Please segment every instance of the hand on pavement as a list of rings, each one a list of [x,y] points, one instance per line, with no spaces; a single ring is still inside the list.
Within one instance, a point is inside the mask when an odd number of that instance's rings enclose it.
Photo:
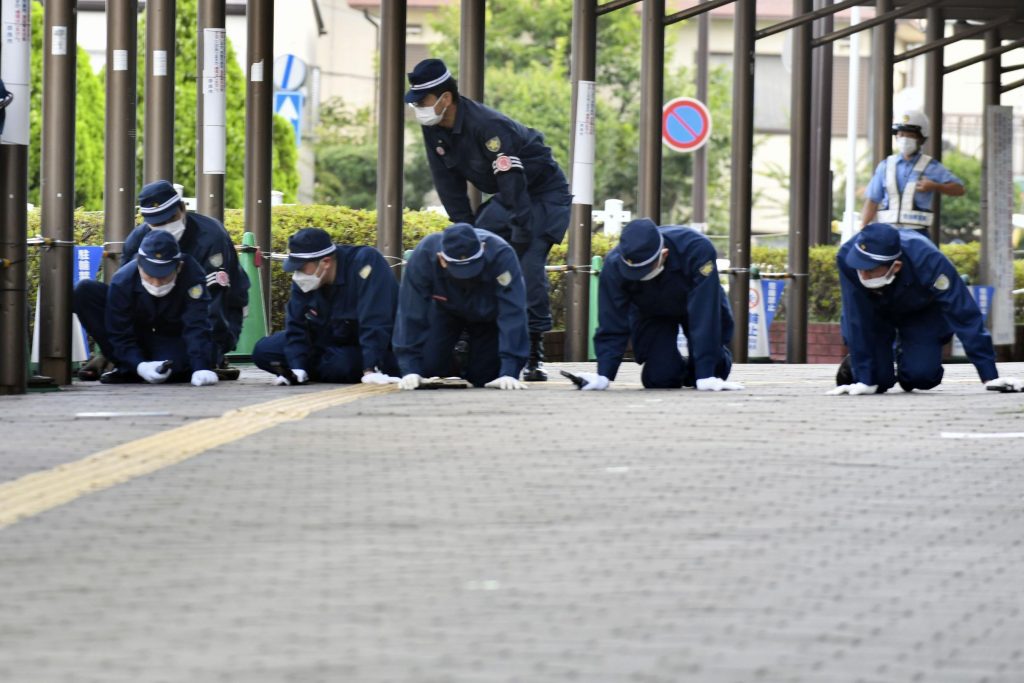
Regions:
[[[167,369],[162,373],[158,371],[160,367],[166,361],[145,361],[137,364],[137,374],[146,382],[155,384],[164,382],[171,376],[171,370]]]
[[[696,380],[696,389],[699,391],[726,391],[741,390],[745,389],[745,385],[735,382],[730,382],[717,377],[709,377]]]
[[[492,388],[502,390],[523,390],[527,389],[527,385],[513,377],[509,376],[502,376],[483,385],[488,388]]]

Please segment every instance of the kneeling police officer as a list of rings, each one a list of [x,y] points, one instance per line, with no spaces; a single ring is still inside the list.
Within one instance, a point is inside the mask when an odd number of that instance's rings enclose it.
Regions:
[[[407,265],[400,289],[399,308],[395,329],[394,346],[403,375],[399,388],[410,390],[418,388],[424,377],[460,375],[475,386],[507,390],[526,389],[518,378],[527,361],[530,345],[528,333],[525,286],[516,253],[510,245],[497,235],[459,222],[423,239],[415,249]],[[468,336],[468,361],[459,369],[453,350],[464,331]]]
[[[334,244],[326,230],[309,227],[298,231],[289,239],[289,254],[283,270],[293,273],[290,299],[287,306],[285,330],[261,339],[253,349],[253,362],[262,369],[276,375],[275,385],[303,384],[311,379],[319,382],[383,384],[398,382],[398,366],[390,346],[398,295],[398,285],[384,257],[373,247]]]
[[[190,381],[194,386],[214,385],[219,379],[213,371],[216,350],[208,315],[210,299],[206,286],[206,274],[193,258],[180,252],[176,240],[165,231],[154,231],[143,238],[134,260],[120,268],[112,278],[108,290],[105,314],[114,370],[105,373],[101,379],[104,383],[135,382],[162,383],[168,381]]]
[[[702,391],[740,390],[743,384],[727,381],[733,359],[728,348],[733,332],[733,320],[728,301],[719,281],[715,250],[709,239],[693,229],[676,226],[658,226],[648,218],[633,220],[624,228],[618,245],[609,253],[599,279],[599,327],[594,336],[598,373],[581,373],[583,390],[605,390],[615,378],[631,337],[637,363],[643,364],[642,383],[645,388],[667,388],[694,387]],[[676,345],[680,325],[688,340],[690,357],[683,358]]]

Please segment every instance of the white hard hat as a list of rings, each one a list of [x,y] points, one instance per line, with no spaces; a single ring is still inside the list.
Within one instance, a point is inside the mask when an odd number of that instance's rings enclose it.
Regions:
[[[906,131],[918,133],[924,138],[928,138],[930,134],[930,127],[928,118],[922,111],[914,109],[910,109],[899,112],[895,112],[892,124],[892,134],[902,131]]]

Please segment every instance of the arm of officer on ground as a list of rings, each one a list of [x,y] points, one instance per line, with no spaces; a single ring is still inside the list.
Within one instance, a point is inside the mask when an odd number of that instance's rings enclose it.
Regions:
[[[392,377],[379,370],[385,365],[384,360],[392,337],[398,296],[398,285],[385,259],[376,249],[367,247],[359,250],[355,257],[355,270],[357,274],[359,335],[363,358],[364,373],[361,382],[367,384],[383,384],[398,383],[400,378]]]
[[[722,328],[722,298],[724,294],[717,269],[717,255],[710,241],[701,241],[686,256],[690,266],[690,271],[697,280],[696,286],[690,291],[687,307],[690,334],[689,338],[689,352],[692,358],[697,391],[733,391],[746,389],[743,384],[715,376],[724,344]]]
[[[298,285],[293,281],[291,288],[291,294],[286,309],[285,342],[285,357],[289,368],[299,384],[305,384],[309,379],[308,372],[304,369],[307,365],[310,355],[310,345],[308,325],[305,316],[304,298]],[[282,375],[276,375],[273,380],[274,386],[286,386],[291,384],[290,380]]]
[[[501,363],[499,377],[485,384],[484,387],[506,390],[520,390],[527,389],[527,385],[518,379],[522,368],[526,365],[529,348],[525,284],[518,260],[512,248],[503,244],[497,261],[496,294],[498,301],[499,356]]]
[[[878,385],[877,370],[887,363],[892,365],[891,350],[895,334],[887,332],[890,327],[880,324],[867,292],[854,281],[858,272],[845,264],[845,253],[849,246],[845,246],[837,252],[836,258],[840,284],[842,304],[841,329],[843,338],[849,349],[852,375],[858,381],[848,384],[842,384],[827,392],[827,395],[867,395],[877,393]]]
[[[402,374],[398,387],[403,390],[415,390],[422,382],[423,351],[429,332],[429,314],[431,303],[431,284],[432,262],[439,247],[440,237],[435,238],[431,236],[421,241],[414,250],[406,266],[399,290],[398,310],[395,321],[393,344]]]
[[[627,295],[609,269],[606,261],[606,266],[599,275],[599,325],[594,335],[595,354],[597,359],[597,373],[576,373],[587,383],[580,388],[584,391],[601,391],[607,389],[616,377],[628,344],[630,335],[629,314],[630,303]]]
[[[180,282],[176,286],[185,287],[187,292],[186,305],[182,315],[182,331],[192,370],[191,384],[198,387],[218,384],[218,377],[212,370],[218,351],[213,339],[212,328],[208,313],[211,298],[205,283],[205,272],[191,257],[185,256],[182,271],[179,275]]]

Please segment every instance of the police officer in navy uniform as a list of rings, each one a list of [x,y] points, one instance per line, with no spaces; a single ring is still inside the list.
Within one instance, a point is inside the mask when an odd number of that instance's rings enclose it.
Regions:
[[[390,346],[398,297],[398,284],[388,264],[377,250],[371,247],[334,244],[326,230],[310,227],[299,230],[289,239],[289,254],[283,270],[294,273],[290,299],[287,306],[285,330],[261,339],[253,349],[253,362],[260,368],[276,375],[274,384],[305,383],[310,380],[323,382],[380,384],[397,383],[398,366]]]
[[[184,253],[190,256],[203,268],[210,297],[209,315],[217,351],[214,368],[222,379],[237,379],[238,368],[228,368],[224,356],[236,347],[248,301],[249,279],[241,267],[232,241],[222,224],[214,219],[194,212],[188,212],[173,185],[164,179],[143,186],[138,198],[144,223],[133,230],[126,239],[121,258],[122,265],[133,261],[143,239],[153,231],[164,231],[175,239]],[[110,358],[109,329],[103,325],[107,286],[92,280],[82,280],[75,286],[73,308],[87,331],[96,341],[103,356]],[[80,373],[81,379],[95,379],[97,360]]]
[[[835,395],[862,395],[883,393],[898,383],[904,391],[931,389],[939,385],[943,376],[942,359],[943,347],[956,332],[985,386],[1019,391],[1024,384],[1020,379],[999,377],[991,337],[984,324],[981,312],[953,265],[929,239],[913,231],[899,230],[888,224],[875,223],[867,226],[839,249],[837,256],[843,307],[841,325],[844,340],[850,351],[837,376],[837,387],[828,393]]]
[[[519,262],[512,247],[497,235],[460,222],[423,239],[415,249],[407,265],[401,285],[394,339],[395,349],[403,375],[399,388],[409,390],[419,387],[424,377],[461,375],[475,386],[507,390],[526,389],[518,379],[529,353],[525,287]],[[463,333],[468,334],[468,360],[460,372],[453,353],[454,346]]]
[[[410,88],[404,100],[412,106],[423,131],[427,157],[436,189],[452,221],[468,223],[495,233],[511,244],[519,258],[525,281],[529,319],[530,351],[524,379],[531,381],[545,381],[543,334],[552,328],[546,261],[552,246],[562,241],[570,220],[571,198],[565,177],[541,134],[475,101],[459,95],[457,83],[441,60],[429,58],[419,63],[409,75]],[[467,192],[467,181],[492,197],[473,214]]]
[[[107,290],[106,327],[110,332],[107,340],[116,369],[102,376],[105,383],[134,382],[162,383],[168,381],[189,381],[196,386],[213,385],[219,381],[213,370],[217,348],[213,340],[208,310],[211,300],[206,284],[206,274],[194,259],[180,251],[178,242],[167,231],[153,231],[143,239],[134,258],[115,273]]]
[[[619,244],[609,253],[599,279],[599,328],[593,336],[598,365],[597,373],[581,373],[584,390],[605,390],[616,376],[628,343],[631,339],[637,363],[643,364],[642,383],[645,388],[666,388],[695,387],[703,391],[740,390],[744,385],[727,381],[733,361],[728,347],[733,333],[733,319],[726,295],[719,282],[715,250],[709,239],[693,229],[675,226],[658,226],[647,217],[630,222],[623,228]],[[688,339],[689,358],[682,357],[677,346],[679,326]]]

